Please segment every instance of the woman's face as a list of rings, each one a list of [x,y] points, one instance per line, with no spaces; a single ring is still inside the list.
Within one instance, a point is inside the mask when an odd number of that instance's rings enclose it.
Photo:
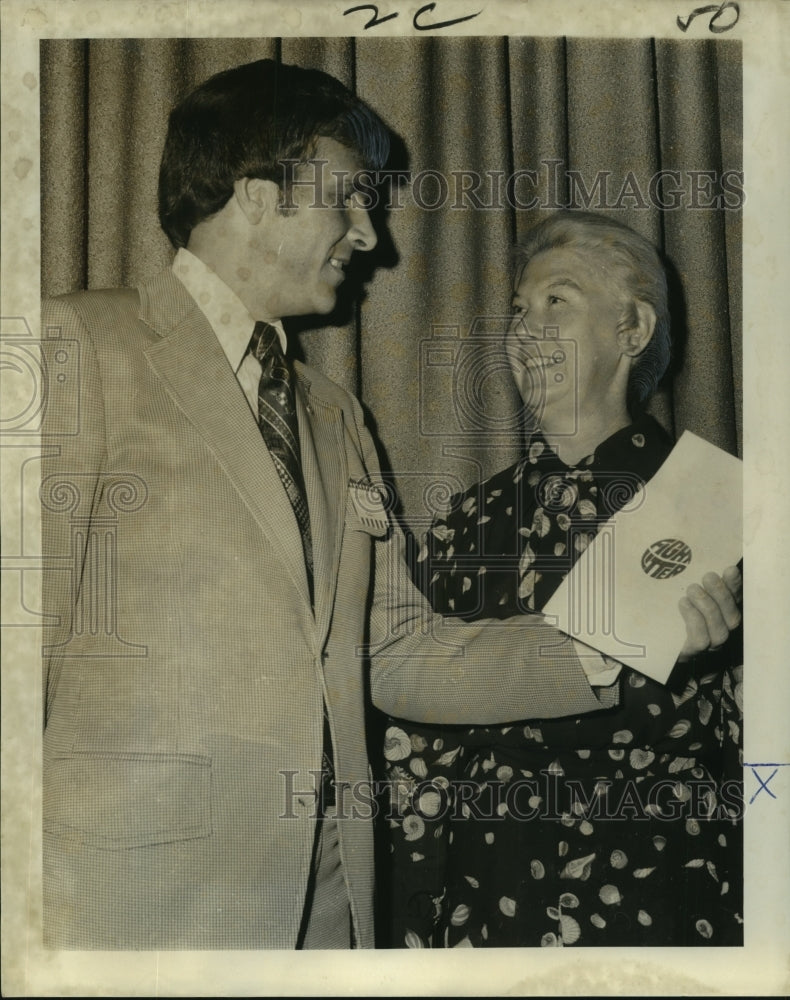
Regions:
[[[601,252],[568,248],[546,250],[532,258],[517,277],[512,303],[513,317],[506,335],[505,345],[517,387],[525,405],[542,426],[563,433],[574,433],[581,419],[604,415],[610,408],[624,408],[630,361],[618,345],[617,327],[624,314],[627,298],[611,267]]]

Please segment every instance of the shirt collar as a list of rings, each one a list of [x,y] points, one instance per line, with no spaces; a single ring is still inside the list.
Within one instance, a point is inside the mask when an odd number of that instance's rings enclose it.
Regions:
[[[172,266],[173,272],[196,302],[211,326],[234,372],[238,372],[247,350],[256,321],[236,294],[220,277],[199,258],[184,248],[179,248]],[[284,354],[288,345],[282,325],[278,320],[271,323],[277,332]]]

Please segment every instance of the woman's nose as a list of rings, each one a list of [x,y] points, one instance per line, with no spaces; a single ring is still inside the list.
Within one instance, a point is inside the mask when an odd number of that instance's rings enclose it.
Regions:
[[[528,310],[522,309],[518,313],[514,314],[509,325],[508,332],[522,339],[535,339],[538,335],[535,331],[535,323],[533,315],[528,317]]]

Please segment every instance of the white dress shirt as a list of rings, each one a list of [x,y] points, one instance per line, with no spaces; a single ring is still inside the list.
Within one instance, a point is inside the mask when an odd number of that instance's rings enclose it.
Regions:
[[[257,420],[258,408],[257,394],[261,371],[261,366],[258,360],[247,351],[256,321],[232,289],[199,258],[184,248],[179,248],[172,266],[173,272],[196,302],[211,326],[220,344],[252,410]],[[282,325],[279,321],[269,321],[277,331],[284,354],[287,347],[287,341]]]

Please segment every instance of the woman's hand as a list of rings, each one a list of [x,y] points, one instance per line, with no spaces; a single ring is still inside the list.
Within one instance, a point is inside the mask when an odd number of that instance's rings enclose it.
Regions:
[[[689,586],[684,597],[680,599],[678,606],[686,624],[687,634],[686,640],[678,658],[681,663],[702,652],[721,646],[728,638],[731,631],[741,623],[742,575],[736,566],[730,566],[721,575],[711,572],[703,576],[702,585],[696,584]]]

